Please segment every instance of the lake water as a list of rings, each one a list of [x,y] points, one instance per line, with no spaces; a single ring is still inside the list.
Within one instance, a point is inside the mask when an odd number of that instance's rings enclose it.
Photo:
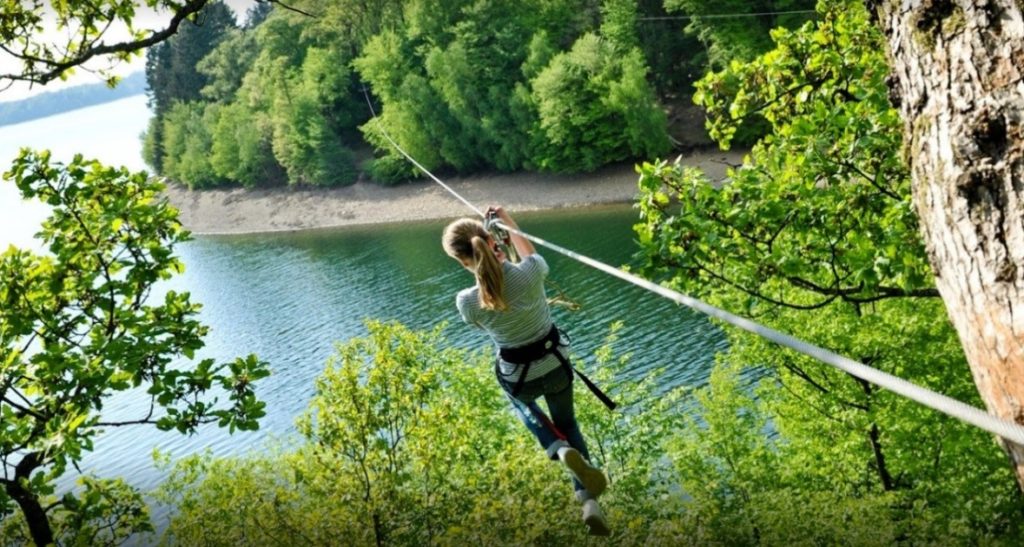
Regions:
[[[145,491],[156,486],[163,475],[153,467],[151,455],[154,447],[178,457],[205,450],[224,455],[260,450],[269,439],[286,444],[313,393],[313,380],[322,370],[334,344],[365,333],[364,319],[400,320],[411,328],[428,329],[447,322],[445,333],[453,345],[474,349],[486,346],[486,336],[460,322],[454,303],[454,293],[473,282],[471,276],[441,251],[439,237],[446,220],[296,233],[199,237],[178,249],[187,269],[167,287],[190,292],[203,307],[200,318],[212,328],[205,348],[198,356],[226,360],[253,352],[270,363],[274,374],[259,385],[259,396],[267,402],[267,415],[259,432],[230,435],[212,426],[191,437],[158,432],[151,428],[110,429],[97,440],[95,451],[85,457],[82,468],[103,476],[122,476]],[[720,332],[700,315],[557,254],[542,251],[552,268],[551,279],[583,307],[575,313],[556,307],[556,321],[572,335],[575,352],[585,356],[602,342],[612,321],[625,321],[618,348],[632,354],[629,376],[639,378],[660,367],[665,367],[664,385],[702,384],[715,353],[726,344]],[[46,119],[0,128],[0,159],[7,168],[19,145],[50,147],[58,158],[68,158],[75,150],[108,163],[142,169],[139,138],[149,116],[142,95]],[[615,266],[630,262],[635,249],[631,227],[637,217],[629,205],[516,215],[524,230]],[[10,182],[0,183],[0,243],[27,243],[42,211],[20,202]],[[148,399],[137,394],[120,394],[105,407],[108,418],[137,417],[147,409]]]

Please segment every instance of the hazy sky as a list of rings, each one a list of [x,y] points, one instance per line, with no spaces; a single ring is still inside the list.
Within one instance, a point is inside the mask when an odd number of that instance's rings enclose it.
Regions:
[[[0,92],[0,102],[15,100],[40,93],[74,85],[102,82],[103,80],[99,75],[80,68],[66,81],[55,81],[43,86],[35,85],[30,88],[27,84],[18,83],[7,89]],[[136,28],[164,29],[171,18],[170,12],[158,12],[146,7],[141,0],[134,21]],[[115,74],[124,75],[145,68],[145,55],[138,55],[131,62],[119,64],[114,70]],[[236,13],[241,23],[247,10],[256,0],[224,0]],[[6,54],[0,53],[0,72],[6,73],[19,70],[20,64]],[[110,28],[103,41],[109,43],[123,40],[126,36],[125,28]],[[51,21],[43,35],[58,38],[63,35]],[[95,63],[86,64],[86,68],[99,68],[107,66],[105,62]]]

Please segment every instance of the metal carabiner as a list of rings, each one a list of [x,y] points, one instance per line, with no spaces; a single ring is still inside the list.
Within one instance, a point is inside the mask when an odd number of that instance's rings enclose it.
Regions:
[[[483,224],[484,229],[490,234],[495,243],[510,261],[517,263],[521,260],[515,249],[511,244],[509,233],[498,225],[500,221],[497,216],[496,211],[489,209],[485,216]]]

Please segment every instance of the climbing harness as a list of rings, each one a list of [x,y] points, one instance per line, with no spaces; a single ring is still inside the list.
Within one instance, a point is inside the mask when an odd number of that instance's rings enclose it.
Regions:
[[[1024,446],[1024,426],[998,417],[978,408],[838,354],[750,320],[736,315],[686,295],[588,257],[517,229],[498,223],[499,227],[617,278],[621,279],[672,301],[689,307],[719,320],[757,335],[825,363],[847,373],[994,434],[1018,445]],[[453,196],[481,216],[485,216],[483,212],[452,189],[413,158],[387,134],[376,115],[365,86],[363,90],[372,114],[386,140],[409,161]]]
[[[560,349],[561,338],[563,334],[553,323],[547,334],[538,340],[522,346],[499,349],[501,360],[521,366],[519,377],[514,384],[505,380],[500,371],[499,362],[495,362],[495,371],[500,384],[512,397],[516,397],[521,390],[531,366],[535,362],[550,354],[557,358],[566,374],[572,376],[574,372],[595,396],[610,410],[614,410],[618,405],[613,401],[581,371],[574,367]]]
[[[506,381],[500,371],[500,363],[496,359],[495,366],[495,373],[500,384],[511,397],[515,398],[521,390],[532,364],[549,354],[554,355],[561,364],[563,369],[570,377],[575,373],[598,399],[610,410],[614,410],[618,405],[613,401],[581,371],[573,366],[559,348],[561,340],[560,336],[567,336],[553,324],[544,337],[523,346],[499,349],[502,360],[521,366],[520,375],[514,385]],[[517,264],[520,260],[517,251],[511,243],[508,231],[502,227],[495,211],[489,208],[484,218],[483,226],[508,259]],[[563,301],[573,303],[578,310],[578,305],[564,297],[564,293],[558,289]],[[549,421],[542,420],[546,425],[550,425],[557,431]]]

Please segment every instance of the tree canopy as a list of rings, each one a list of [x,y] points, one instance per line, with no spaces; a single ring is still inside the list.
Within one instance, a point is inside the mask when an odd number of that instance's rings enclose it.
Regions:
[[[742,166],[731,171],[729,181],[718,188],[700,172],[664,161],[641,166],[638,236],[648,275],[679,289],[830,350],[978,406],[980,401],[954,330],[945,317],[921,238],[901,149],[903,137],[899,115],[888,102],[887,67],[881,33],[870,23],[867,11],[858,2],[822,2],[820,19],[793,31],[773,30],[774,49],[746,62],[734,62],[699,81],[695,99],[708,109],[710,130],[724,147],[749,116],[762,116],[770,132],[753,147]],[[999,537],[1016,537],[1021,532],[999,515],[1020,503],[1001,454],[985,434],[750,334],[729,330],[730,349],[721,360],[733,368],[759,364],[768,369],[755,388],[772,428],[786,444],[759,456],[791,469],[778,472],[795,480],[793,488],[803,493],[821,487],[847,492],[846,504],[894,508],[926,503],[937,509],[943,498],[984,504],[984,519],[956,518],[954,526],[969,535],[987,529]],[[728,484],[750,483],[743,465],[720,470],[710,466],[692,471],[715,474]],[[724,514],[746,515],[759,491],[747,489]],[[999,487],[983,493],[965,485],[987,483],[991,472],[1000,474]],[[938,471],[937,458],[959,470]],[[779,495],[800,499],[798,492]]]
[[[268,366],[252,355],[222,364],[207,358],[183,367],[202,347],[207,328],[196,319],[200,307],[187,294],[170,291],[155,295],[155,285],[182,270],[173,248],[189,238],[178,222],[176,211],[156,196],[162,185],[144,174],[106,167],[79,157],[66,165],[50,163],[49,153],[24,150],[4,177],[15,182],[24,197],[38,199],[53,208],[39,235],[46,253],[10,248],[0,254],[0,299],[4,308],[0,320],[0,414],[0,460],[3,464],[0,516],[21,508],[31,539],[38,545],[84,541],[96,532],[96,540],[110,541],[151,527],[141,496],[119,480],[84,478],[84,490],[54,499],[54,480],[79,462],[102,428],[148,425],[192,434],[204,422],[241,430],[256,429],[265,405],[255,397],[255,382],[268,374]],[[149,401],[149,411],[137,416],[113,420],[103,414],[104,404],[114,393],[135,390]],[[19,537],[18,520],[4,519],[3,536]]]
[[[201,97],[180,94],[174,100],[192,105],[159,111],[146,136],[147,161],[161,173],[195,188],[224,184],[254,185],[283,182],[302,185],[351,184],[362,170],[379,182],[391,183],[421,175],[389,142],[386,134],[427,168],[466,173],[484,170],[586,172],[616,161],[654,158],[670,151],[666,111],[679,96],[689,96],[708,44],[735,38],[729,34],[704,36],[702,43],[663,21],[643,22],[641,15],[665,16],[667,9],[658,2],[532,0],[524,2],[404,0],[367,4],[342,0],[331,2],[294,2],[294,10],[274,9],[258,26],[230,31],[212,51],[186,32],[174,38],[174,48],[209,52],[197,67],[207,84]],[[174,70],[152,50],[149,68],[151,82],[170,79]],[[248,159],[243,170],[226,161],[203,162],[187,172],[177,168],[204,155]],[[187,156],[189,161],[163,165],[164,155]],[[766,35],[770,21],[756,18],[754,26]],[[237,138],[243,132],[258,136],[259,145]],[[750,52],[768,46],[765,39],[747,47]],[[190,120],[204,127],[172,127]],[[239,122],[244,129],[229,132],[225,126]],[[687,77],[673,73],[685,65]],[[693,5],[672,8],[694,12]],[[371,120],[370,106],[379,114]]]

